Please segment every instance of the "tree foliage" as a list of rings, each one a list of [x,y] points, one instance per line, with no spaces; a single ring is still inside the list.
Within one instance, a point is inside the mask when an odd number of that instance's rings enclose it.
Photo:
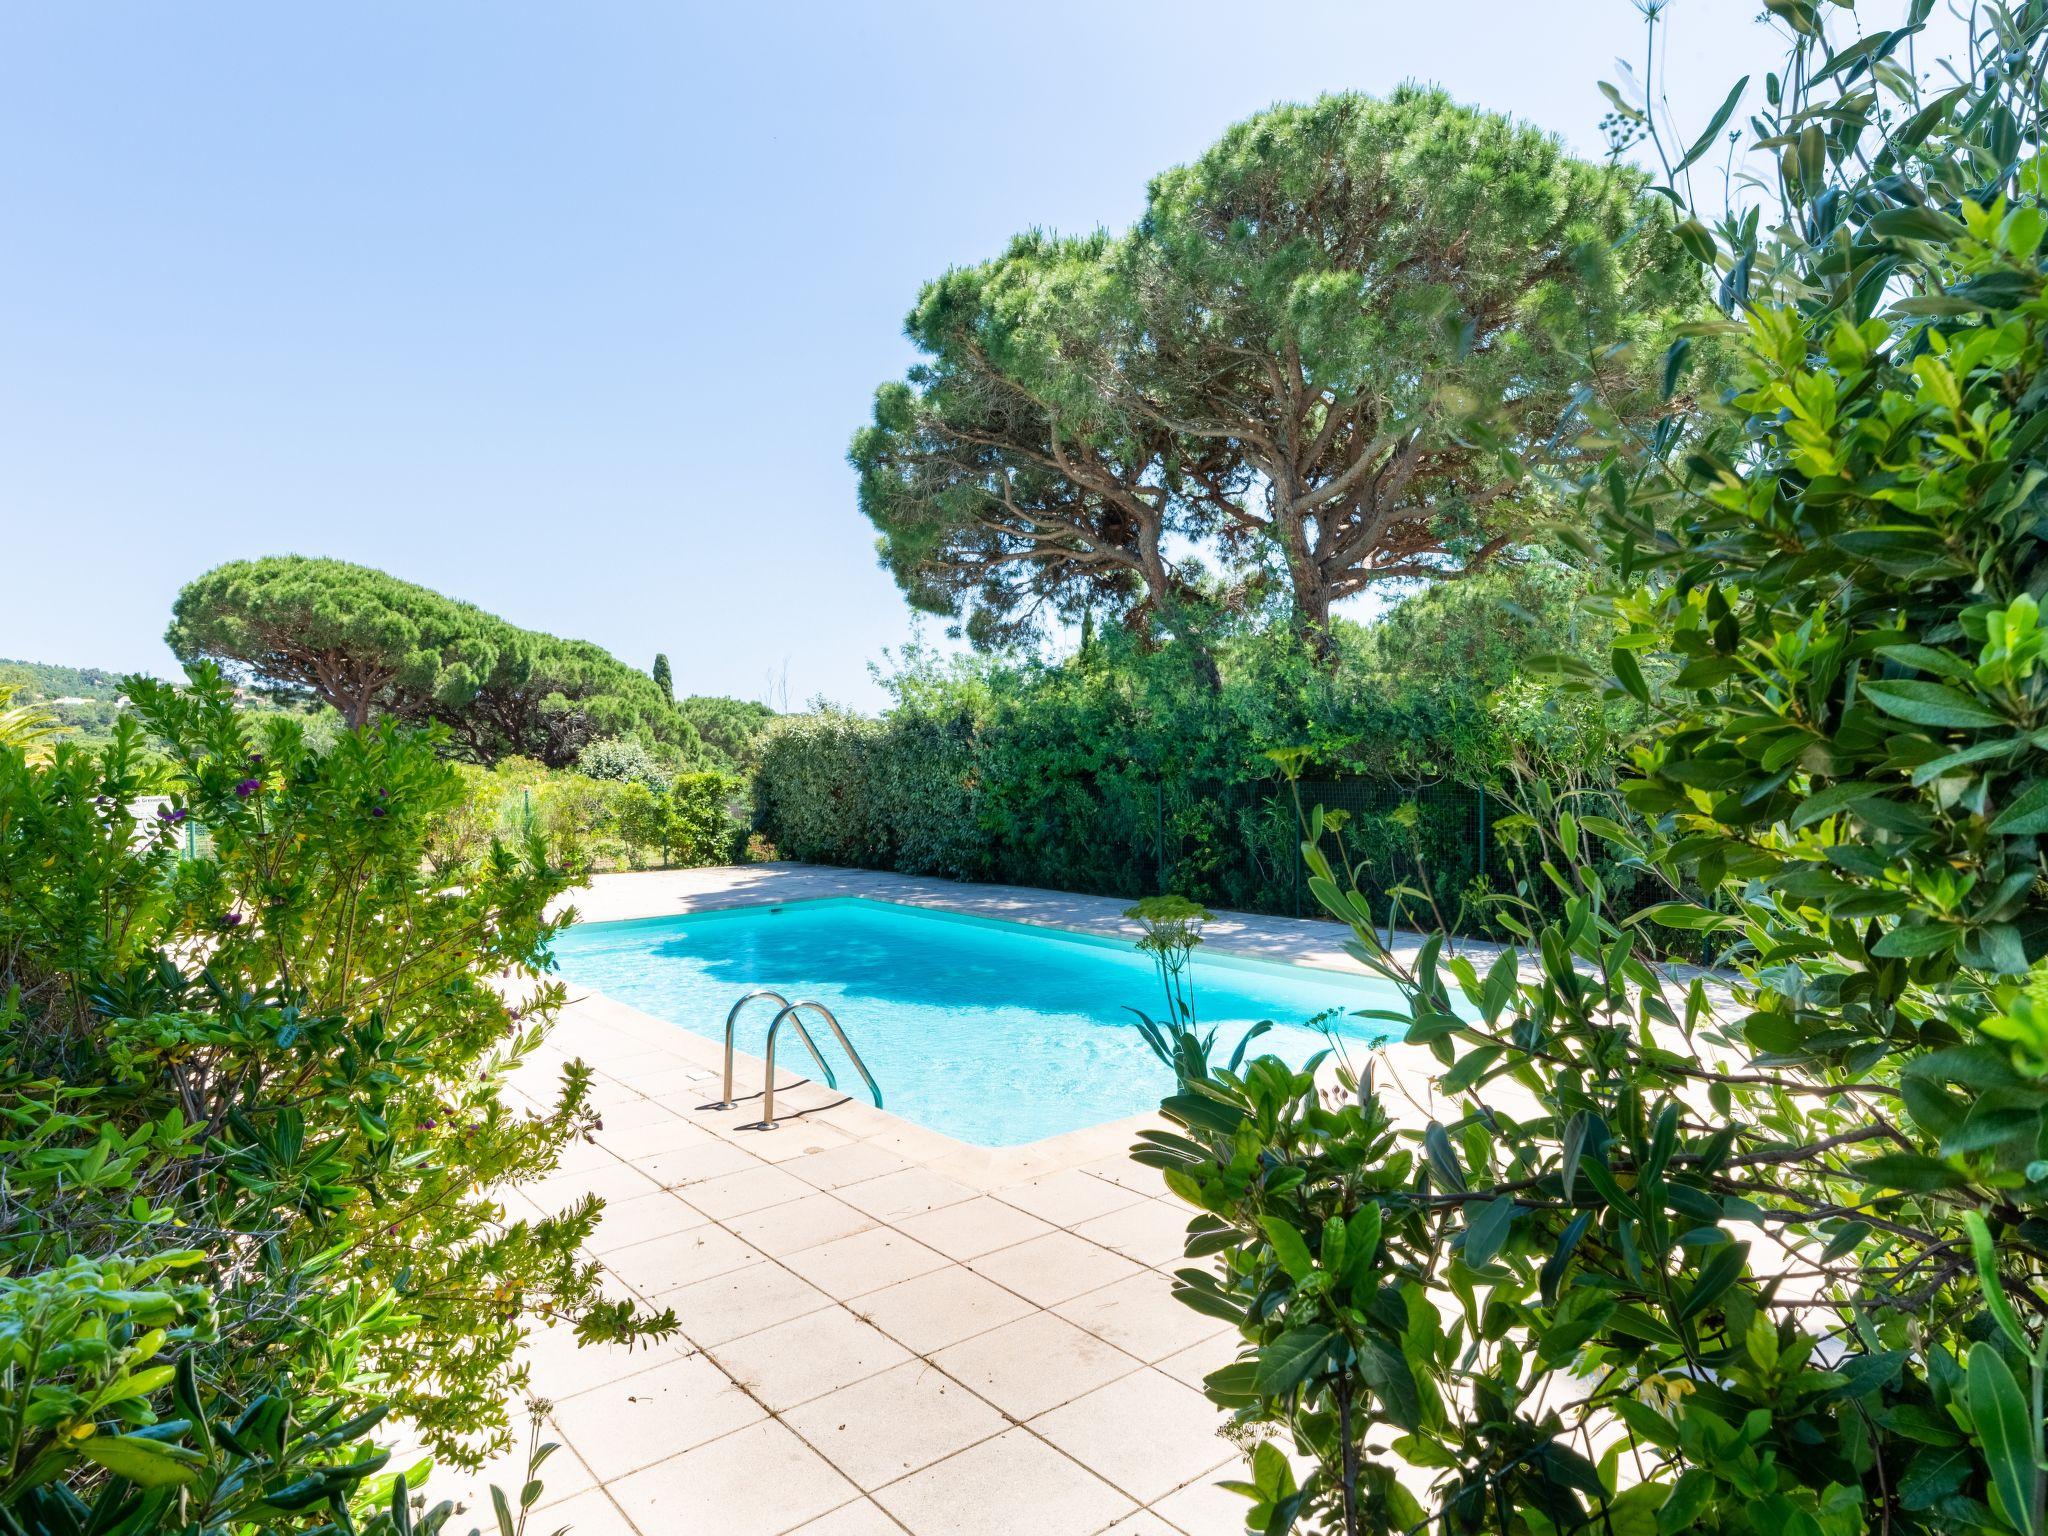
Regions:
[[[439,723],[456,751],[483,764],[516,754],[563,767],[594,739],[636,734],[689,751],[695,749],[694,733],[651,677],[625,665],[594,644],[523,630],[482,610],[375,570],[334,560],[290,556],[232,562],[203,574],[180,591],[166,642],[183,663],[209,659],[274,690],[324,700],[356,728],[384,715],[411,724]]]
[[[1734,309],[1744,378],[1690,450],[1660,429],[1591,480],[1604,515],[1619,634],[1597,687],[1646,714],[1622,793],[1648,825],[1636,832],[1586,797],[1540,823],[1563,914],[1509,913],[1523,941],[1487,965],[1430,941],[1411,957],[1388,951],[1319,837],[1304,845],[1317,897],[1402,1000],[1383,1017],[1438,1063],[1431,1117],[1417,1124],[1371,1067],[1345,1068],[1338,1091],[1272,1058],[1218,1066],[1190,1030],[1164,1040],[1185,1084],[1143,1153],[1195,1207],[1183,1298],[1238,1325],[1245,1348],[1207,1387],[1241,1422],[1275,1429],[1308,1469],[1264,1445],[1244,1485],[1255,1529],[1820,1533],[2048,1531],[2048,779],[2048,678],[2037,608],[2048,583],[2042,492],[2048,481],[2048,301],[2038,83],[2048,50],[2048,9],[1981,7],[1954,88],[1931,97],[1897,60],[1932,8],[1838,46],[1813,4],[1780,5],[1792,52],[1753,128],[1786,202],[1776,233],[1746,215],[1692,230]],[[1722,930],[1739,945],[1727,985],[1647,964],[1644,926]],[[1673,897],[1624,922],[1586,856],[1600,842],[1668,883]],[[1646,660],[1672,673],[1669,688],[1647,686]]]
[[[551,1107],[530,1111],[506,1096],[503,1079],[543,1037],[562,995],[548,980],[549,902],[567,883],[536,842],[487,844],[457,867],[431,856],[465,789],[434,736],[381,721],[313,754],[295,717],[269,716],[254,730],[215,671],[201,664],[189,691],[129,678],[134,709],[102,752],[59,744],[45,764],[0,747],[0,1155],[7,1177],[0,1217],[0,1420],[11,1427],[0,1529],[156,1531],[169,1496],[181,1530],[328,1529],[358,1497],[382,1497],[368,1433],[387,1410],[408,1419],[439,1455],[467,1464],[509,1443],[506,1403],[524,1381],[515,1350],[535,1315],[569,1319],[587,1339],[622,1339],[675,1326],[600,1296],[596,1268],[578,1254],[600,1210],[593,1199],[541,1220],[510,1219],[495,1190],[547,1176],[564,1144],[592,1127],[586,1070],[572,1064]],[[147,790],[170,798],[139,830],[128,807]],[[186,822],[205,824],[208,852],[181,858]]]
[[[1235,127],[1199,161],[1156,178],[1140,225],[1123,239],[1022,236],[1002,258],[928,284],[906,328],[925,356],[905,381],[885,386],[851,453],[886,563],[918,606],[964,615],[970,636],[992,642],[1028,635],[1047,611],[1067,618],[1100,607],[1149,632],[1187,632],[1213,602],[1256,603],[1262,575],[1275,576],[1299,627],[1329,654],[1330,605],[1381,580],[1455,576],[1531,539],[1548,506],[1527,468],[1533,454],[1554,465],[1584,447],[1589,400],[1628,420],[1655,407],[1654,343],[1694,292],[1684,252],[1636,174],[1577,162],[1540,132],[1409,87],[1385,101],[1349,94],[1273,109]],[[1234,585],[1217,592],[1174,548],[1190,544]]]

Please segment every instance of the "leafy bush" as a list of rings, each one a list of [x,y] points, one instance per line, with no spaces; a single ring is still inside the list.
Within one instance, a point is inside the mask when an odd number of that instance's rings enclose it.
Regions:
[[[671,776],[645,744],[631,737],[607,737],[590,743],[578,753],[575,764],[576,771],[590,778],[624,783],[635,782],[654,790],[665,790]]]
[[[17,1525],[60,1531],[67,1498],[94,1501],[97,1466],[144,1490],[173,1486],[206,1502],[208,1521],[271,1521],[265,1529],[311,1528],[352,1497],[365,1415],[384,1408],[412,1422],[436,1454],[468,1465],[509,1443],[506,1403],[524,1381],[514,1354],[532,1315],[566,1318],[590,1341],[666,1333],[675,1323],[602,1298],[596,1269],[577,1254],[599,1213],[592,1199],[542,1221],[510,1220],[492,1190],[547,1176],[564,1144],[592,1127],[585,1069],[572,1063],[553,1107],[532,1113],[507,1102],[502,1079],[543,1038],[562,993],[548,980],[549,902],[567,883],[536,842],[485,844],[466,860],[428,857],[466,788],[435,736],[380,723],[313,754],[296,718],[273,715],[255,735],[216,672],[199,667],[189,691],[131,678],[134,707],[103,752],[58,745],[47,764],[0,747],[0,1144],[8,1196],[0,1211],[0,1352],[14,1351],[0,1395],[16,1458],[0,1502]],[[171,798],[140,836],[126,808],[148,789]],[[178,857],[187,819],[208,828],[207,856]],[[144,776],[146,727],[167,764],[158,783]]]
[[[1335,1091],[1271,1058],[1220,1068],[1181,1038],[1166,1041],[1185,1081],[1141,1154],[1195,1207],[1183,1299],[1238,1326],[1246,1348],[1207,1388],[1243,1424],[1282,1434],[1307,1471],[1265,1443],[1243,1487],[1258,1529],[1827,1533],[2048,1531],[2048,874],[2042,486],[2048,483],[2048,293],[2038,88],[2048,28],[2042,8],[1984,7],[1976,65],[1933,99],[1893,58],[1930,12],[1834,51],[1816,7],[1793,0],[1794,59],[1771,82],[1760,137],[1782,160],[1785,245],[1762,245],[1754,214],[1688,233],[1721,267],[1747,378],[1673,466],[1666,431],[1601,475],[1621,625],[1605,691],[1647,717],[1623,790],[1648,827],[1562,810],[1538,829],[1563,916],[1508,915],[1524,942],[1484,969],[1432,939],[1410,963],[1385,949],[1312,825],[1305,851],[1321,904],[1354,925],[1355,951],[1400,990],[1406,1041],[1435,1055],[1438,1119],[1406,1123],[1370,1068],[1341,1067]],[[1727,931],[1739,944],[1726,990],[1646,964],[1644,922]],[[1667,882],[1672,898],[1624,922],[1586,856],[1595,839]],[[1662,691],[1645,681],[1646,659],[1673,674]],[[1676,894],[1697,880],[1719,911]]]
[[[467,789],[463,804],[439,825],[431,855],[445,865],[472,858],[493,839],[538,838],[554,860],[579,875],[604,869],[686,866],[734,862],[744,856],[747,831],[746,780],[716,769],[681,771],[656,782],[594,777],[578,771],[552,771],[530,760],[510,759],[493,769],[461,767]],[[611,766],[631,756],[624,753],[599,766]]]
[[[946,667],[915,653],[890,681],[895,705],[878,721],[828,709],[776,721],[764,738],[756,784],[758,825],[788,858],[1113,894],[1168,890],[1235,909],[1295,912],[1302,906],[1294,806],[1272,752],[1290,748],[1295,770],[1350,781],[1358,789],[1353,848],[1371,861],[1375,890],[1425,883],[1452,912],[1468,882],[1495,861],[1476,833],[1478,795],[1503,791],[1502,759],[1518,757],[1538,772],[1605,775],[1607,707],[1597,701],[1529,701],[1516,671],[1535,649],[1604,654],[1609,626],[1572,628],[1582,586],[1557,573],[1501,573],[1478,593],[1525,592],[1531,618],[1513,637],[1475,643],[1464,667],[1445,661],[1484,634],[1483,601],[1433,593],[1368,630],[1340,634],[1352,656],[1333,677],[1285,633],[1245,632],[1220,649],[1221,689],[1186,650],[1145,651],[1122,636],[1101,637],[1061,664],[970,659]],[[1437,643],[1388,643],[1386,633],[1426,621]]]

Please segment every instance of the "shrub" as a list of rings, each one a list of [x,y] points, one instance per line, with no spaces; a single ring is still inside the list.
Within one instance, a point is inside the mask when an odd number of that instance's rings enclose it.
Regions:
[[[576,771],[590,778],[623,783],[638,783],[656,791],[666,790],[671,776],[644,743],[632,737],[608,737],[590,743],[578,753],[575,764]]]
[[[585,1339],[629,1339],[675,1327],[600,1296],[596,1269],[577,1255],[599,1212],[592,1199],[545,1220],[510,1219],[494,1190],[547,1176],[562,1146],[592,1126],[586,1070],[572,1063],[553,1107],[531,1112],[506,1099],[502,1080],[544,1037],[562,993],[548,980],[549,902],[567,883],[536,842],[487,844],[464,859],[427,857],[466,788],[435,736],[384,725],[343,734],[327,754],[309,752],[299,720],[272,715],[254,733],[217,674],[201,666],[189,691],[131,678],[134,709],[102,752],[59,746],[44,765],[0,747],[0,1140],[8,1197],[0,1230],[0,1355],[15,1351],[0,1397],[17,1461],[0,1501],[13,1521],[57,1520],[69,1489],[90,1504],[95,1466],[146,1490],[175,1485],[217,1516],[309,1529],[352,1496],[365,1415],[387,1409],[410,1420],[437,1454],[469,1465],[509,1443],[506,1403],[524,1381],[514,1353],[533,1315],[566,1318]],[[148,788],[171,797],[140,837],[126,807]],[[178,857],[188,818],[208,829],[206,856]],[[145,728],[162,750],[161,782],[143,776]],[[79,1341],[22,1359],[29,1337]]]
[[[1583,587],[1558,571],[1491,578],[1486,591],[1523,592],[1536,616],[1512,642],[1464,643],[1483,629],[1480,608],[1436,591],[1367,632],[1347,631],[1348,663],[1332,678],[1286,634],[1247,632],[1219,649],[1220,691],[1187,651],[1146,652],[1120,637],[1097,640],[1063,664],[972,659],[945,666],[913,653],[890,682],[895,702],[878,722],[829,709],[779,720],[764,737],[757,783],[757,824],[788,858],[1113,894],[1171,890],[1224,907],[1283,912],[1302,910],[1294,809],[1272,753],[1289,749],[1297,772],[1346,781],[1355,802],[1354,849],[1373,864],[1369,880],[1382,913],[1395,886],[1424,886],[1454,914],[1468,882],[1501,866],[1481,836],[1480,796],[1504,793],[1503,757],[1550,776],[1605,777],[1609,707],[1598,700],[1533,700],[1508,658],[1575,644],[1570,613]],[[1439,644],[1385,644],[1384,630],[1431,622]],[[1446,656],[1473,655],[1471,669],[1447,670]],[[1612,625],[1580,629],[1603,643]]]
[[[1183,1299],[1237,1325],[1246,1348],[1206,1386],[1241,1423],[1284,1435],[1307,1472],[1266,1443],[1244,1484],[1255,1528],[1378,1531],[2021,1532],[2048,1530],[2048,911],[2041,838],[2048,830],[2048,683],[2037,606],[2048,577],[2038,493],[2048,474],[2048,334],[2038,86],[2048,19],[2038,7],[1985,11],[1998,45],[1933,101],[1889,58],[1927,15],[1832,53],[1815,7],[1794,1],[1795,59],[1772,83],[1764,137],[1784,156],[1786,249],[1759,248],[1755,216],[1723,225],[1724,295],[1751,303],[1739,335],[1746,375],[1721,418],[1668,469],[1657,455],[1616,457],[1602,481],[1621,628],[1605,690],[1647,716],[1623,789],[1647,828],[1564,810],[1537,827],[1565,911],[1550,921],[1513,913],[1524,942],[1484,969],[1433,939],[1409,962],[1383,948],[1315,834],[1305,846],[1316,895],[1403,998],[1394,1020],[1440,1064],[1434,1120],[1402,1124],[1369,1067],[1340,1069],[1336,1091],[1270,1057],[1224,1068],[1170,1040],[1184,1083],[1142,1153],[1196,1207]],[[1728,932],[1739,944],[1727,991],[1646,964],[1645,924]],[[1669,883],[1672,898],[1624,922],[1585,854],[1595,838]],[[1674,674],[1662,692],[1645,682],[1645,656]],[[1677,894],[1697,880],[1721,911]]]

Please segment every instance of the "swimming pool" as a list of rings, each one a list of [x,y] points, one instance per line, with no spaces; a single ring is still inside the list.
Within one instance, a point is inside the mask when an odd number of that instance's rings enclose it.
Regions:
[[[730,1005],[750,989],[773,988],[793,1000],[818,999],[835,1013],[884,1090],[888,1110],[963,1141],[986,1147],[1013,1146],[1154,1109],[1172,1082],[1133,1024],[1132,1007],[1158,1018],[1165,1007],[1151,961],[1126,943],[1053,929],[856,898],[829,898],[677,916],[573,926],[557,940],[556,953],[564,978],[720,1042]],[[1277,1024],[1252,1049],[1300,1063],[1328,1042],[1303,1023],[1325,1010],[1398,1007],[1394,991],[1374,978],[1229,956],[1202,948],[1194,958],[1195,1002],[1201,1024],[1217,1026],[1224,1056],[1246,1026],[1270,1018]],[[739,1020],[738,1047],[759,1057],[774,1007],[756,1003]],[[1345,1040],[1366,1044],[1388,1037],[1385,1025],[1348,1016],[1330,1022]],[[824,1029],[812,1028],[822,1051],[857,1096],[861,1086]],[[796,1071],[815,1070],[786,1027],[777,1041],[780,1061]],[[735,1092],[755,1094],[761,1085],[742,1072]]]

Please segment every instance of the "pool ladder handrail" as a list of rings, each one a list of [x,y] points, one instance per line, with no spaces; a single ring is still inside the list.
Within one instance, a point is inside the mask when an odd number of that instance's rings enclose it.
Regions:
[[[815,1059],[819,1059],[815,1046],[797,1015],[807,1008],[823,1019],[868,1087],[876,1107],[883,1107],[882,1090],[831,1010],[815,999],[786,1004],[770,1023],[765,1049],[765,1069],[761,1119],[757,1128],[772,1129],[777,1125],[774,1110],[777,1039],[781,1025],[786,1021],[793,1022]],[[827,1071],[828,1085],[836,1088],[836,1082]]]
[[[806,1008],[822,1016],[869,1089],[877,1108],[883,1104],[883,1092],[832,1012],[814,999],[793,1003],[773,989],[761,989],[744,994],[730,1009],[725,1024],[721,1100],[713,1108],[727,1109],[735,1107],[734,1090],[735,1033],[738,1016],[751,1001],[770,999],[780,1008],[769,1027],[766,1050],[766,1068],[761,1128],[774,1127],[774,1068],[778,1034],[784,1019],[790,1021],[829,1088],[837,1090],[837,1079],[799,1015]]]
[[[771,989],[761,989],[744,994],[731,1008],[725,1021],[721,1099],[714,1107],[724,1109],[734,1108],[734,1079],[735,1033],[737,1019],[748,1004],[756,1000],[769,999],[785,1011],[791,1006],[787,997]],[[809,1032],[798,1019],[796,1026],[799,1035],[828,1086],[837,1089],[836,1075],[822,1056]]]

